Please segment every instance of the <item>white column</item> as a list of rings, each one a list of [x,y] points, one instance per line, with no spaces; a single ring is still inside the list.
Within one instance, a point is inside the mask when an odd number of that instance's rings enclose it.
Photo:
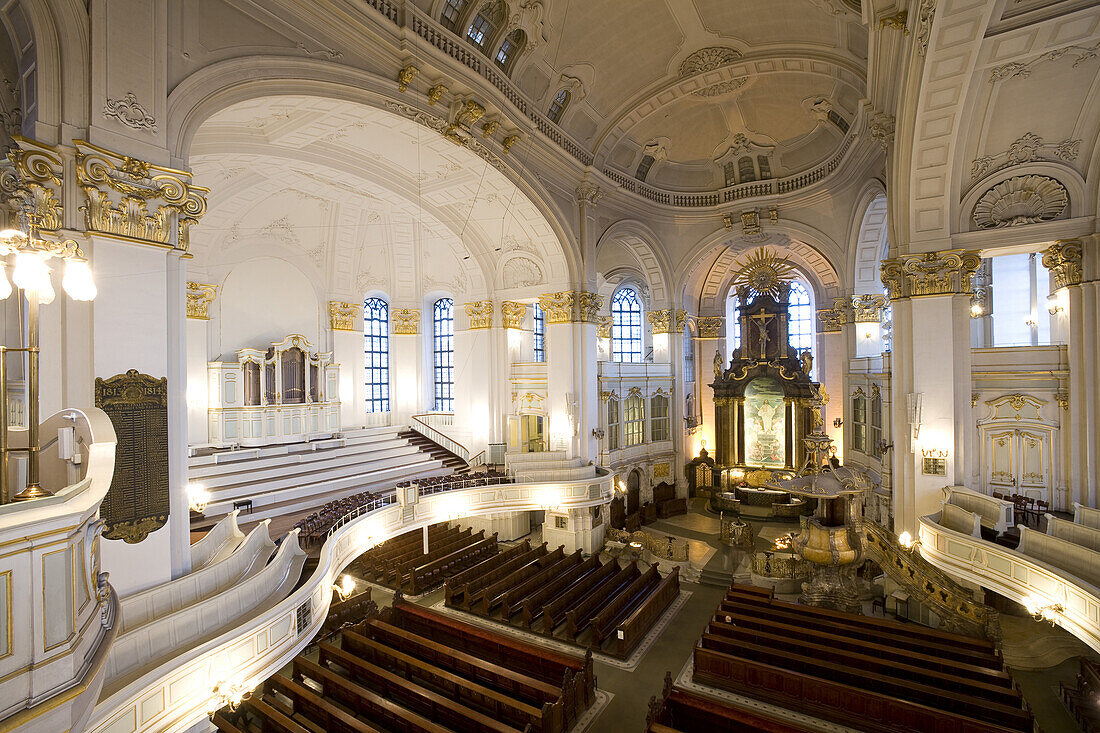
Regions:
[[[431,338],[422,336],[421,308],[394,308],[391,304],[390,341],[391,425],[408,425],[411,416],[425,410],[425,406],[422,401],[424,379],[424,370],[431,370],[431,365],[424,362],[424,350],[422,338]]]
[[[348,429],[363,426],[365,421],[365,375],[364,336],[362,331],[353,329],[356,324],[362,325],[362,316],[356,308],[356,313],[350,324],[331,321],[333,362],[339,365],[339,399],[341,403],[339,412],[341,428]],[[352,328],[337,328],[336,326],[352,326]],[[326,399],[332,399],[331,395],[326,395]]]
[[[1074,501],[1092,507],[1097,506],[1100,475],[1096,468],[1100,459],[1100,345],[1097,325],[1100,321],[1100,235],[1094,234],[1077,242],[1061,243],[1047,250],[1043,263],[1062,277],[1068,296],[1067,352],[1069,368],[1068,411],[1062,413],[1065,419],[1061,437],[1068,445],[1068,461],[1066,483],[1068,490],[1067,507],[1056,507],[1070,512]],[[1073,251],[1065,245],[1080,245],[1080,251]]]
[[[485,449],[493,434],[493,419],[490,409],[496,364],[492,325],[493,304],[490,300],[462,304],[456,303],[454,311],[455,343],[455,403],[454,432],[456,439],[470,450],[471,457]]]
[[[691,443],[691,458],[697,456],[705,440],[708,452],[713,458],[717,448],[715,418],[714,390],[709,386],[715,380],[714,369],[714,358],[717,351],[721,356],[721,364],[723,368],[729,363],[725,356],[727,349],[725,334],[724,317],[720,316],[702,317],[698,320],[698,334],[695,340],[696,353],[695,357],[697,386],[696,392],[697,410],[701,413],[702,424],[693,437]]]
[[[549,408],[548,436],[551,450],[566,450],[568,457],[579,457],[595,462],[598,457],[598,441],[592,431],[599,426],[600,402],[598,397],[597,326],[599,296],[583,291],[566,291],[543,296],[541,300],[546,319],[546,330],[550,345],[547,361],[547,384]]]

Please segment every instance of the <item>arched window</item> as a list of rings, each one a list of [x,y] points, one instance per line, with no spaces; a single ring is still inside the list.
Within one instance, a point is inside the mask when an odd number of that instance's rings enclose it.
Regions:
[[[852,448],[863,453],[867,453],[867,404],[866,397],[861,388],[856,393],[852,398]]]
[[[795,281],[791,285],[788,307],[788,327],[789,345],[798,352],[809,349],[813,351],[815,329],[813,320],[814,312],[811,297],[806,287],[802,283]]]
[[[873,385],[872,391],[869,420],[869,454],[877,458],[881,458],[882,454],[879,448],[882,440],[882,427],[883,415],[881,394],[877,385]]]
[[[433,328],[434,376],[434,410],[441,412],[454,412],[454,348],[453,303],[452,298],[440,298],[434,305]]]
[[[495,58],[496,64],[506,72],[510,72],[515,60],[520,54],[526,44],[527,37],[525,32],[521,29],[517,29],[507,36],[502,43]]]
[[[644,443],[644,420],[645,416],[644,401],[641,396],[631,396],[624,401],[624,426],[625,448]]]
[[[733,160],[726,162],[723,169],[724,173],[725,186],[731,186],[737,184],[736,171],[737,169],[736,164]]]
[[[608,398],[607,407],[607,430],[608,450],[617,450],[619,447],[619,402],[616,397],[612,396]]]
[[[547,114],[550,120],[556,124],[560,122],[561,118],[571,99],[571,93],[566,89],[561,89],[550,104]]]
[[[545,336],[545,318],[544,313],[539,304],[535,302],[533,314],[533,335],[534,357],[534,362],[546,362]]]
[[[388,303],[379,297],[365,299],[363,308],[365,344],[364,346],[364,360],[366,376],[366,413],[388,412],[390,408],[389,379],[389,340]]]
[[[641,181],[645,181],[649,171],[655,161],[654,157],[650,155],[644,155],[638,165],[635,177]]]
[[[651,442],[665,441],[671,438],[670,430],[669,409],[669,402],[668,397],[661,395],[654,395],[650,401],[651,423],[650,428]]]
[[[761,179],[767,179],[771,178],[770,162],[768,157],[764,155],[757,155],[757,161]]]
[[[484,53],[496,29],[493,24],[483,13],[478,12],[471,23],[466,35],[467,39]]]
[[[726,341],[727,347],[726,362],[733,358],[733,354],[740,347],[741,337],[738,309],[740,306],[740,300],[735,290],[731,288],[726,299]]]
[[[738,169],[740,181],[742,183],[748,182],[756,180],[755,170],[752,157],[750,156],[744,156],[738,160]]]
[[[626,287],[617,291],[612,301],[612,351],[613,361],[637,363],[642,361],[642,307],[636,291],[632,288]]]
[[[441,14],[440,21],[443,26],[452,31],[455,31],[462,11],[465,6],[465,0],[447,0]]]

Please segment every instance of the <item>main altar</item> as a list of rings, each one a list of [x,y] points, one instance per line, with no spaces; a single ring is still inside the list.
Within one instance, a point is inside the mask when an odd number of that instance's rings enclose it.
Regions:
[[[809,350],[799,353],[789,345],[788,308],[793,270],[785,258],[781,259],[767,249],[761,249],[750,256],[734,277],[734,287],[739,298],[736,327],[741,343],[726,367],[719,352],[715,354],[713,391],[715,406],[716,467],[721,491],[728,492],[745,485],[745,476],[767,472],[777,478],[786,478],[805,468],[807,455],[804,438],[814,432],[821,419],[819,385],[811,381],[812,355]]]

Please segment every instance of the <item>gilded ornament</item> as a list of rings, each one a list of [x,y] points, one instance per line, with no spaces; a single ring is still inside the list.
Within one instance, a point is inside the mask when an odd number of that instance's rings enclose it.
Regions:
[[[610,339],[613,322],[612,316],[604,316],[599,318],[599,322],[597,325],[597,337],[603,339]]]
[[[500,128],[500,122],[496,120],[491,120],[482,124],[481,129],[481,134],[483,138],[489,138]]]
[[[665,478],[670,476],[671,471],[669,462],[655,463],[653,469],[653,478]]]
[[[359,305],[354,303],[348,303],[336,301],[329,301],[330,326],[332,330],[349,331],[357,331],[357,321],[359,317]]]
[[[698,338],[720,338],[723,327],[724,317],[720,316],[710,316],[706,317],[700,317],[695,320],[698,328]]]
[[[742,231],[743,235],[755,235],[760,233],[761,229],[759,213],[755,210],[742,212],[740,215],[742,226]]]
[[[1069,406],[1069,395],[1068,391],[1057,391],[1054,396],[1056,402],[1062,410],[1068,410]]]
[[[0,195],[22,221],[12,223],[17,228],[31,227],[45,231],[55,231],[62,226],[62,206],[60,202],[63,165],[61,159],[52,149],[38,142],[16,136],[5,160],[0,165]]]
[[[582,291],[564,291],[540,296],[539,302],[547,323],[566,323],[571,322],[598,323],[598,314],[602,300],[598,294]]]
[[[492,301],[485,300],[466,303],[464,306],[464,310],[470,321],[469,330],[477,330],[488,329],[492,327],[492,318],[494,309]]]
[[[886,302],[885,296],[876,294],[865,294],[863,295],[853,295],[851,299],[851,305],[853,313],[853,322],[858,323],[880,323],[882,318],[882,312]]]
[[[646,315],[651,325],[651,330],[654,335],[661,334],[668,334],[674,332],[673,320],[673,312],[671,309],[653,310]]]
[[[748,288],[754,293],[760,295],[766,294],[776,299],[780,297],[781,289],[794,278],[794,270],[787,257],[779,258],[776,253],[766,248],[761,248],[754,253],[749,255],[743,264],[738,263],[739,267],[732,282],[735,288]]]
[[[396,308],[391,310],[391,329],[393,334],[398,335],[414,335],[419,334],[419,329],[421,314],[420,309],[404,309]]]
[[[398,83],[398,88],[399,92],[406,92],[408,88],[419,72],[419,69],[413,65],[408,65],[401,69],[397,77]]]
[[[892,15],[885,17],[880,20],[879,28],[889,28],[902,31],[904,35],[909,35],[909,31],[907,27],[907,21],[908,17],[907,12],[903,10]]]
[[[484,106],[473,100],[467,99],[453,106],[453,121],[444,132],[444,136],[460,145],[466,145],[471,135],[472,126],[484,115],[485,110]]]
[[[1068,286],[1080,284],[1082,277],[1081,266],[1083,250],[1081,240],[1059,240],[1043,252],[1042,264],[1054,274],[1054,291]]]
[[[511,134],[503,139],[502,144],[502,152],[507,154],[514,145],[521,139],[519,134]]]
[[[217,288],[213,285],[209,285],[188,281],[186,296],[186,313],[188,319],[209,320],[209,307],[215,297]]]
[[[944,251],[910,255],[884,260],[881,265],[881,278],[888,291],[891,300],[915,296],[950,294],[971,294],[973,290],[973,276],[982,262],[977,250],[956,249]]]
[[[440,83],[429,88],[427,95],[427,100],[429,105],[433,105],[437,103],[448,90],[448,89],[444,84]]]
[[[833,308],[820,310],[817,312],[818,320],[821,325],[821,331],[827,333],[834,332],[840,332],[842,328],[848,321],[848,309],[849,301],[844,298],[833,298]]]
[[[577,313],[579,322],[598,324],[599,320],[598,313],[602,303],[602,299],[598,294],[580,290],[577,294]]]
[[[502,326],[505,328],[521,328],[526,314],[527,306],[525,303],[510,301],[502,301],[501,306]]]

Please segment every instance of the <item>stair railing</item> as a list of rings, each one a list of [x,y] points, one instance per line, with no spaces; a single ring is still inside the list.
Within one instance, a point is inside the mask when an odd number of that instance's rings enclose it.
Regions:
[[[426,413],[411,416],[410,429],[434,442],[460,458],[470,467],[485,465],[485,454],[484,450],[473,456],[468,448],[446,435],[430,423],[434,422],[440,426],[453,424],[453,413]]]

